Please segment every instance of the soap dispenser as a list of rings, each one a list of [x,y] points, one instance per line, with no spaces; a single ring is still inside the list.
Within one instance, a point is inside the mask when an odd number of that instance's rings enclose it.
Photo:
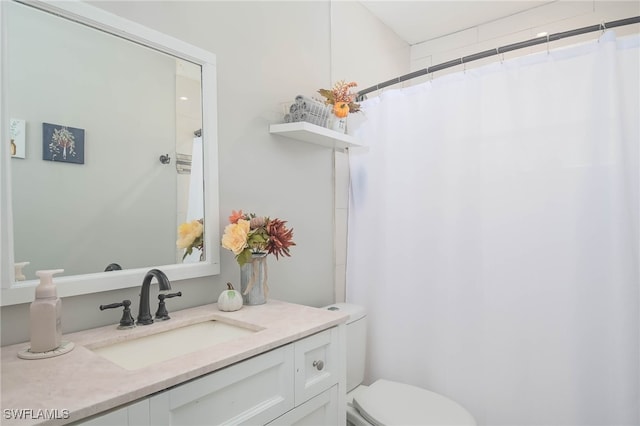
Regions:
[[[61,318],[61,300],[57,296],[57,291],[56,287],[53,283],[53,274],[64,272],[63,268],[55,270],[46,270],[36,271],[36,275],[40,278],[40,282],[35,291],[35,300],[31,303],[30,310],[30,328],[31,346],[30,351],[33,353],[39,353],[52,351],[56,349],[60,346],[62,341]]]
[[[16,353],[19,358],[27,360],[35,360],[58,356],[70,352],[75,346],[72,342],[62,341],[61,314],[61,301],[58,297],[56,287],[53,283],[53,274],[64,272],[64,269],[36,271],[36,275],[40,278],[40,282],[35,291],[35,299],[30,306],[30,347]]]

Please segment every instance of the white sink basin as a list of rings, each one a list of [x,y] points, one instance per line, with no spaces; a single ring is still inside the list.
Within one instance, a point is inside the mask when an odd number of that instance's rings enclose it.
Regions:
[[[150,335],[91,349],[95,353],[128,370],[134,370],[215,345],[224,342],[248,335],[253,334],[254,330],[213,320],[210,320]]]

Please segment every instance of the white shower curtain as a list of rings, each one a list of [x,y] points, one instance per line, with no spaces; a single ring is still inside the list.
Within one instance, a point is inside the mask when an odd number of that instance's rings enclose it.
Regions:
[[[202,137],[195,137],[193,140],[192,149],[191,166],[189,186],[189,193],[186,217],[186,221],[198,220],[204,218],[204,201],[203,197],[204,191],[203,164],[203,154]],[[202,253],[198,250],[194,250],[190,255],[188,255],[183,259],[183,263],[195,263],[200,262]]]
[[[617,38],[611,31],[592,42],[515,59],[443,77],[406,89],[389,91],[362,104],[364,121],[355,132],[368,148],[350,151],[351,183],[347,271],[347,301],[364,305],[369,315],[367,382],[383,377],[423,387],[455,399],[469,409],[481,425],[639,425],[640,413],[639,167],[639,36]]]

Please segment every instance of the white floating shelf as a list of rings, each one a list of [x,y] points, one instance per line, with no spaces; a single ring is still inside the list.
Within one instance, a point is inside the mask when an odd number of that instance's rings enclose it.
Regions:
[[[323,127],[306,122],[292,122],[294,123],[270,124],[270,134],[278,134],[285,137],[297,140],[320,145],[332,148],[336,148],[343,149],[353,147],[361,147],[362,145],[352,136],[334,131]]]

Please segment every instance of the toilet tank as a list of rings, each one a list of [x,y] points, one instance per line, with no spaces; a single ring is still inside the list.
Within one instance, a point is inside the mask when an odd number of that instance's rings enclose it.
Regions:
[[[346,350],[347,360],[347,393],[362,383],[364,376],[366,356],[366,313],[363,307],[358,305],[345,303],[336,303],[325,308],[331,310],[337,310],[349,314],[349,318],[346,322],[346,336],[347,346]]]

